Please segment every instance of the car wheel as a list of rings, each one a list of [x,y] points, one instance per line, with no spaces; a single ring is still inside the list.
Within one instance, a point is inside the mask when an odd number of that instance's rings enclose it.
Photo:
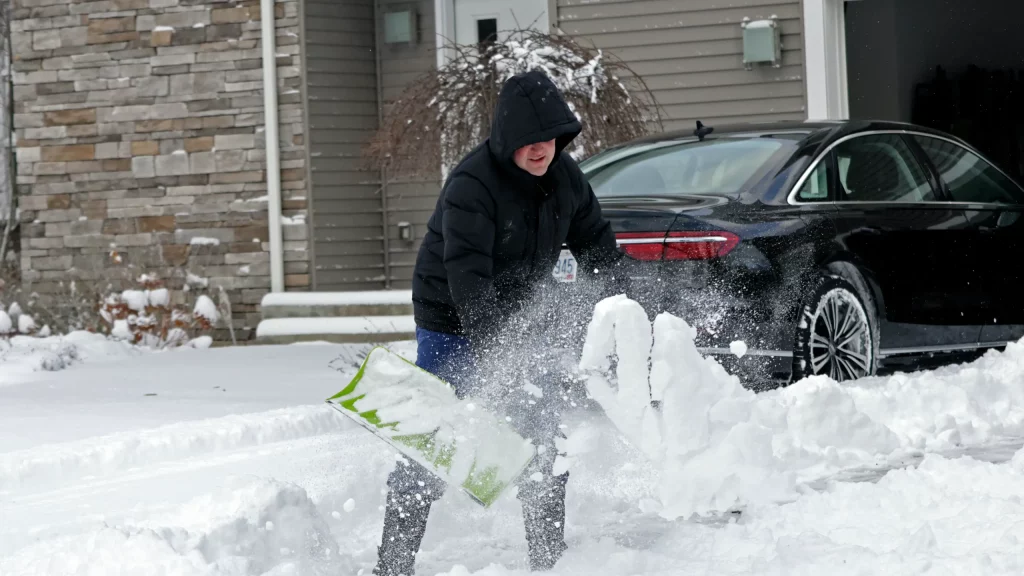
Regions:
[[[847,381],[876,374],[877,365],[878,335],[875,313],[870,297],[862,293],[850,282],[838,276],[823,276],[815,284],[803,306],[797,328],[794,352],[793,382],[810,375],[826,375],[837,381]]]

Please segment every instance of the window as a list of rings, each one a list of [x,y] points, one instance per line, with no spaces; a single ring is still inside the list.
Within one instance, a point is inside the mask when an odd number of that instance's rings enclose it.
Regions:
[[[1001,204],[1024,204],[1024,194],[1017,185],[993,166],[965,148],[949,141],[925,136],[914,136],[937,169],[951,196],[953,201]]]
[[[859,136],[837,145],[834,150],[839,179],[838,201],[881,202],[927,202],[936,200],[935,194],[925,175],[925,171],[915,158],[910,148],[900,135],[894,134]]]
[[[829,160],[826,156],[816,167],[801,187],[797,196],[799,200],[806,201],[820,201],[827,200],[829,195],[828,184],[828,168]]]
[[[771,138],[723,138],[701,141],[694,141],[668,145],[660,144],[645,148],[628,148],[617,152],[617,158],[593,170],[587,170],[589,179],[597,197],[689,194],[735,195],[747,187],[756,176],[791,154],[794,144],[786,140]]]
[[[477,30],[477,35],[478,43],[482,45],[489,45],[495,43],[497,36],[497,18],[485,18],[476,20]]]

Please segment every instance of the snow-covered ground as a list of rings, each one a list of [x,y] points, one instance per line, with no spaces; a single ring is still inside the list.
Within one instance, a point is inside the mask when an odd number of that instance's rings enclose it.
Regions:
[[[597,403],[566,415],[570,472],[566,531],[569,547],[554,574],[917,574],[1024,574],[1024,567],[1024,343],[965,366],[841,385],[811,378],[783,390],[754,395],[691,347],[685,324],[667,317],[645,327],[626,302],[612,301],[598,311],[584,355]],[[333,411],[322,402],[344,386],[366,348],[324,344],[146,352],[84,333],[62,338],[18,338],[0,345],[0,575],[53,574],[370,574],[383,520],[384,480],[394,463],[395,452]],[[434,507],[416,573],[501,576],[528,571],[518,500],[507,496],[485,511],[454,490]],[[632,400],[632,391],[649,385],[662,399],[660,412]],[[604,371],[603,357],[617,352],[622,378]],[[413,342],[392,347],[409,358],[415,354]]]

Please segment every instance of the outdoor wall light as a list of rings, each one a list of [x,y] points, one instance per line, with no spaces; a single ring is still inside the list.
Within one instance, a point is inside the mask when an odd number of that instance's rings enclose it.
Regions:
[[[414,7],[404,5],[400,8],[394,8],[384,13],[384,44],[415,44],[417,41],[417,14]]]
[[[413,241],[413,231],[414,233],[413,224],[404,221],[397,224],[399,234],[399,238],[403,241],[409,242]]]
[[[743,65],[748,70],[752,70],[755,64],[769,64],[775,67],[781,67],[781,30],[776,16],[773,15],[770,19],[752,21],[747,18],[741,23],[743,44]]]

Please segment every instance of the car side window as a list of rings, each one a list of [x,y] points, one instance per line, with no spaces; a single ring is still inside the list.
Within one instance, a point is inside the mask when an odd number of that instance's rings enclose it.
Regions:
[[[991,164],[962,146],[946,140],[931,137],[915,135],[914,137],[936,168],[954,201],[999,204],[1024,204],[1024,192],[1011,180]]]
[[[828,175],[829,156],[825,156],[823,160],[819,163],[804,182],[797,194],[799,200],[807,202],[817,202],[829,200],[829,190],[828,185],[829,179]]]
[[[835,147],[834,152],[838,173],[839,187],[836,200],[842,202],[931,202],[937,199],[924,169],[918,162],[906,141],[899,134],[876,134],[856,137],[841,143]]]

